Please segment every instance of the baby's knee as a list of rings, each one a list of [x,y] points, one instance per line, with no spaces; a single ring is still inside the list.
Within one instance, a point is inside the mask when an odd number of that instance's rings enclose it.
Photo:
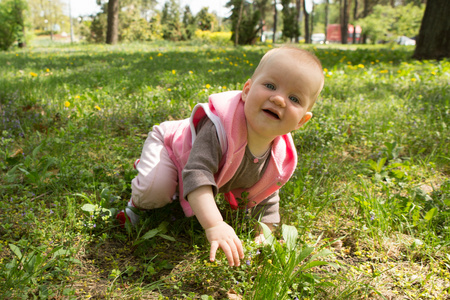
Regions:
[[[172,202],[172,196],[175,194],[176,188],[175,186],[164,184],[156,184],[148,185],[143,182],[139,178],[135,178],[132,182],[132,194],[133,202],[138,208],[143,209],[153,209],[162,207]]]

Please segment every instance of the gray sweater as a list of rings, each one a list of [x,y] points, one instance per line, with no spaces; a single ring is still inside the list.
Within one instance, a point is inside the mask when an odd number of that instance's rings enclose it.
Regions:
[[[239,188],[249,188],[259,181],[263,174],[267,166],[268,159],[271,153],[270,148],[262,157],[255,157],[247,147],[245,153],[244,157],[234,176],[223,186],[218,188],[215,181],[214,176],[218,171],[221,160],[223,155],[221,149],[214,124],[206,117],[197,125],[197,135],[187,163],[182,173],[184,194],[183,197],[187,198],[187,195],[199,187],[207,185],[212,187],[214,195],[218,193],[226,193]],[[280,223],[279,208],[279,196],[277,191],[257,205],[253,207],[251,213],[253,217],[265,223]]]

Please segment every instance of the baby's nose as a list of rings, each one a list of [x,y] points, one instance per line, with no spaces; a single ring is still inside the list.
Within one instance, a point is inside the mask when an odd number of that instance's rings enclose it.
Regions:
[[[275,95],[274,94],[271,98],[271,101],[278,106],[283,107],[285,106],[285,100],[283,96],[279,94]]]

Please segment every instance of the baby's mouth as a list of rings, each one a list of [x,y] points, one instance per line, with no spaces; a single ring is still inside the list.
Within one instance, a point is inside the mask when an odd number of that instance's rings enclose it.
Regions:
[[[264,112],[269,115],[277,119],[281,119],[280,118],[276,113],[271,111],[272,110],[264,109],[263,110]]]

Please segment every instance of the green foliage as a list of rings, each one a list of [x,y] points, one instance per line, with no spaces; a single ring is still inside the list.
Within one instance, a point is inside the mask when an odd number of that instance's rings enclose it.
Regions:
[[[289,299],[313,296],[322,288],[333,284],[322,279],[324,277],[310,271],[316,267],[324,266],[334,264],[325,261],[315,260],[332,255],[330,251],[326,249],[314,254],[315,247],[311,247],[307,245],[299,246],[297,229],[293,226],[283,225],[282,228],[283,243],[278,242],[269,229],[264,223],[258,224],[263,227],[265,239],[264,244],[270,248],[261,269],[254,280],[254,286],[249,297],[251,299],[269,299],[275,296],[278,299]]]
[[[424,6],[416,6],[412,4],[409,4],[404,6],[400,5],[394,8],[389,5],[377,5],[373,8],[373,12],[365,18],[356,21],[357,24],[361,25],[363,33],[367,35],[374,44],[380,40],[387,41],[394,41],[400,36],[415,37],[419,32],[420,26],[424,11]]]
[[[258,31],[258,25],[260,21],[260,12],[257,7],[245,0],[231,0],[227,3],[227,7],[232,7],[230,19],[231,20],[232,32],[231,40],[235,42],[236,32],[239,24],[238,41],[238,45],[244,45],[253,44],[256,40],[257,35]],[[240,14],[241,6],[242,4],[242,11]]]
[[[295,7],[291,6],[292,1],[288,0],[282,0],[281,3],[283,6],[282,12],[283,18],[283,27],[282,31],[283,33],[283,37],[291,40],[297,36],[299,35],[299,31],[298,22],[296,19],[296,11]]]
[[[27,8],[27,2],[23,0],[5,0],[0,2],[0,50],[8,50],[12,46],[15,41],[20,40],[25,43],[25,38],[23,35],[25,24],[25,11]]]
[[[208,12],[208,8],[204,7],[197,13],[196,18],[198,24],[198,28],[203,31],[214,31],[214,28],[217,27],[216,20],[215,16],[212,14]]]
[[[183,34],[181,19],[180,14],[180,8],[178,3],[174,0],[169,1],[165,2],[161,14],[161,21],[163,37],[164,39],[174,41],[178,41],[183,40],[184,35]]]
[[[186,39],[190,39],[192,38],[197,27],[196,20],[196,19],[192,14],[190,10],[189,6],[186,6],[183,13],[183,25],[185,29]]]
[[[13,255],[13,259],[9,262],[0,266],[0,277],[4,280],[0,289],[4,298],[10,298],[20,297],[24,299],[28,298],[28,293],[32,292],[33,288],[39,288],[39,296],[46,297],[51,296],[52,292],[45,286],[40,283],[49,278],[62,279],[70,274],[68,270],[72,264],[81,264],[81,261],[72,257],[72,252],[60,246],[48,251],[46,246],[34,247],[26,247],[22,249],[18,246],[14,244],[8,244],[9,248]]]
[[[107,40],[106,39],[107,15],[104,13],[100,13],[95,16],[94,16],[92,21],[90,25],[90,30],[88,31],[83,32],[85,35],[86,40],[89,42],[99,43],[103,43]]]

